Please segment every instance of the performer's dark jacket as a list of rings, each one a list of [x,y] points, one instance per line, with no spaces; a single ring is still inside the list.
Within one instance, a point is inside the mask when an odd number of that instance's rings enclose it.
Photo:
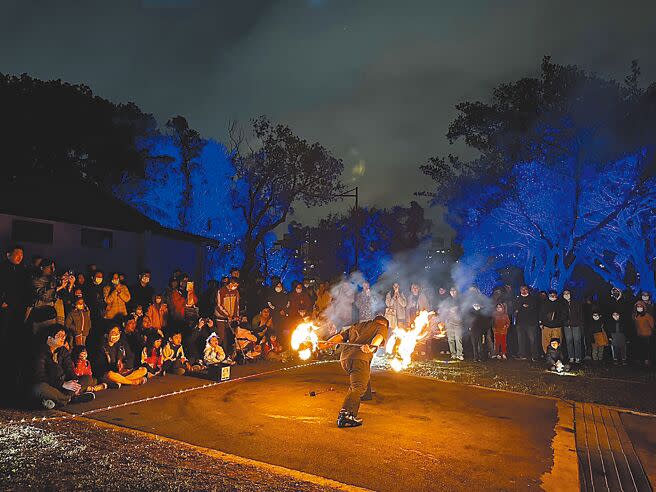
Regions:
[[[372,320],[355,324],[343,330],[341,334],[344,342],[359,344],[371,344],[374,338],[379,334],[383,336],[383,340],[387,338],[387,329],[384,325]],[[339,360],[354,359],[361,359],[369,362],[373,359],[373,354],[363,352],[359,346],[344,346]]]

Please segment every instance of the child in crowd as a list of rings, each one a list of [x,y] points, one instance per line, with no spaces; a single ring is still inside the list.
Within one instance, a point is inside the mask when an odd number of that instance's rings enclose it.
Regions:
[[[91,319],[90,312],[83,298],[75,298],[74,309],[70,311],[65,320],[65,325],[68,330],[73,333],[74,341],[74,345],[85,345],[86,341],[91,329]]]
[[[561,372],[569,370],[569,365],[565,363],[565,358],[561,350],[560,345],[560,338],[552,338],[547,348],[546,357],[547,366],[550,371]]]
[[[599,312],[595,310],[592,315],[591,332],[593,337],[592,352],[592,357],[593,361],[602,361],[604,357],[604,352],[607,345],[608,347],[608,338],[603,321]]]
[[[153,299],[154,302],[148,308],[146,315],[149,318],[151,327],[162,332],[165,330],[168,325],[168,308],[167,304],[163,302],[163,296],[160,294],[156,294]]]
[[[200,366],[192,366],[188,361],[185,355],[184,349],[182,345],[182,335],[180,330],[175,330],[162,350],[163,360],[163,370],[174,374],[181,375],[186,374],[184,373],[200,370]]]
[[[611,343],[611,346],[613,361],[616,366],[618,364],[627,365],[627,349],[626,336],[628,331],[625,320],[623,320],[620,313],[616,311],[614,311],[611,316],[611,321],[608,322],[608,331],[607,333]]]
[[[265,357],[270,360],[282,360],[283,356],[284,349],[279,342],[276,334],[271,334],[266,340],[263,348]]]
[[[78,383],[83,387],[83,391],[92,392],[101,391],[107,389],[107,383],[101,383],[99,385],[97,379],[93,375],[91,364],[88,359],[88,353],[86,347],[83,345],[76,345],[73,349],[71,355],[73,366],[73,372],[78,379]]]
[[[142,352],[141,361],[142,366],[146,368],[148,372],[148,377],[152,377],[156,375],[164,375],[163,368],[162,341],[162,337],[156,332],[151,332],[148,336],[147,342]]]
[[[634,305],[633,319],[635,327],[636,337],[636,351],[641,361],[647,366],[651,365],[652,352],[653,348],[651,345],[654,331],[654,318],[648,311],[648,306],[641,300]]]
[[[507,345],[506,340],[507,334],[510,324],[510,320],[506,311],[506,307],[504,303],[497,303],[495,309],[493,320],[493,328],[495,344],[495,348],[497,353],[497,358],[507,360]]]
[[[225,352],[221,346],[219,336],[215,333],[211,333],[206,341],[206,345],[204,351],[204,355],[203,359],[206,366],[218,365],[223,363],[226,359]]]

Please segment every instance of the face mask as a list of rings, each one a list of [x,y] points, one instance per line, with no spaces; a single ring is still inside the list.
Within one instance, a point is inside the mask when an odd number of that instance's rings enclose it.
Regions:
[[[88,355],[87,352],[81,352],[79,356],[79,359],[83,361],[87,359]]]
[[[595,320],[599,320],[601,318],[598,316],[593,316],[594,321]]]
[[[549,300],[552,302],[554,302],[558,299],[555,297],[549,297]]]
[[[110,337],[110,341],[111,343],[115,343],[120,339],[120,335],[113,335]]]
[[[641,313],[645,310],[642,308],[637,308],[637,312],[640,313]]]
[[[528,297],[528,293],[527,292],[523,292],[519,294],[523,297]]]
[[[563,298],[566,300],[570,300],[571,297],[570,294],[563,294]]]
[[[618,321],[620,317],[618,316],[620,315],[613,315],[613,319],[616,321]]]
[[[282,292],[282,287],[278,287],[280,286],[276,287],[275,286],[275,291],[279,293],[280,292]]]
[[[649,296],[642,296],[641,299],[646,302],[649,301]]]
[[[102,283],[103,279],[101,278],[95,278],[94,281],[97,285],[100,285]]]
[[[112,282],[112,284],[117,285],[118,285],[120,281],[118,280],[120,279],[113,279]]]
[[[85,308],[84,304],[79,304],[75,307],[79,310],[84,310],[84,306]]]
[[[296,289],[296,292],[300,294],[302,291],[302,289]]]
[[[144,284],[148,284],[150,282],[150,278],[146,277],[144,277],[143,276],[142,281]]]
[[[481,306],[479,305],[473,305],[473,309],[477,311],[479,311],[481,308]]]

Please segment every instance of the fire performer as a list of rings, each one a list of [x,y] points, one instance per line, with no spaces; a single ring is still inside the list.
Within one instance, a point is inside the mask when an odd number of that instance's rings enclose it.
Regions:
[[[372,320],[357,323],[345,329],[324,342],[319,342],[318,348],[324,350],[330,346],[342,343],[350,344],[343,347],[340,359],[341,366],[348,375],[350,382],[349,388],[337,420],[337,427],[356,427],[362,425],[362,419],[357,417],[361,399],[367,389],[370,378],[370,365],[377,348],[386,340],[389,324],[388,320],[382,316],[378,316]]]

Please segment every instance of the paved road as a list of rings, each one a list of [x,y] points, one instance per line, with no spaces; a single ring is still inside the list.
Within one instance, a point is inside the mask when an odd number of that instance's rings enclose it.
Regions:
[[[257,460],[333,479],[348,484],[384,491],[445,490],[522,490],[539,487],[541,476],[550,472],[553,465],[552,441],[557,420],[556,402],[550,400],[485,390],[394,373],[374,373],[374,384],[377,394],[374,401],[362,404],[361,415],[366,421],[363,427],[352,429],[336,429],[335,418],[346,388],[346,380],[336,362],[262,376],[94,414],[93,418]],[[161,393],[170,387],[185,388],[207,382],[193,378],[167,376],[142,387],[103,392],[93,404],[69,408],[76,411]],[[323,392],[314,397],[307,395],[311,390]],[[261,370],[252,366],[247,371]]]

